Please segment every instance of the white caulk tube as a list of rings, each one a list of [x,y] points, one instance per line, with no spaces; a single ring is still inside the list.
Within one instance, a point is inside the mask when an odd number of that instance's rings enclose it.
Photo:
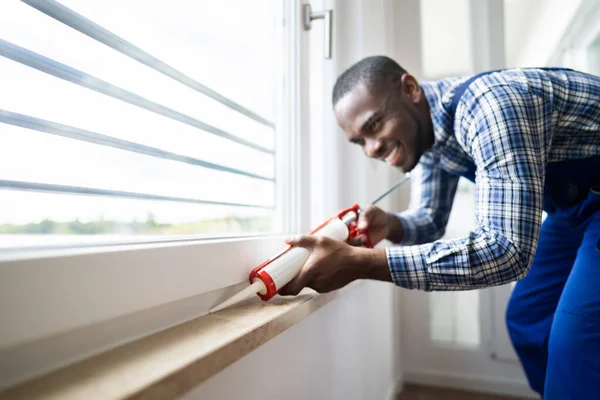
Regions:
[[[279,290],[293,279],[299,272],[307,260],[310,254],[310,250],[300,247],[294,247],[282,253],[277,257],[263,264],[252,272],[250,276],[252,284],[226,301],[215,307],[208,312],[215,312],[242,301],[256,294],[258,294],[263,300],[267,300],[274,296]],[[323,236],[342,241],[347,239],[350,230],[346,224],[348,220],[357,220],[357,214],[352,212],[344,216],[344,222],[339,218],[333,218],[323,226],[311,233],[313,236]]]

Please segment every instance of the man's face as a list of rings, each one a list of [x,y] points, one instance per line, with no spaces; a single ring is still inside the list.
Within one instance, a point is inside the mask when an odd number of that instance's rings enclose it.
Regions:
[[[415,98],[415,94],[404,90],[400,82],[390,84],[375,92],[368,90],[364,84],[360,83],[350,92],[340,99],[335,106],[334,110],[337,121],[351,142],[361,145],[366,155],[383,161],[406,172],[411,171],[416,165],[419,159],[426,149],[428,141],[426,135],[424,121],[416,104],[420,98]],[[417,84],[417,97],[422,93]]]

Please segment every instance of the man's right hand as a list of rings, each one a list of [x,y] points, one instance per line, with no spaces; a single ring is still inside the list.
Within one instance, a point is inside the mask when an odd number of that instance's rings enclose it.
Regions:
[[[371,205],[361,213],[358,223],[358,229],[362,230],[367,228],[372,244],[375,245],[386,238],[393,242],[398,242],[401,240],[403,233],[402,225],[398,219],[394,214],[388,213],[375,206]],[[351,242],[351,244],[356,245],[364,244],[366,237],[361,235]]]

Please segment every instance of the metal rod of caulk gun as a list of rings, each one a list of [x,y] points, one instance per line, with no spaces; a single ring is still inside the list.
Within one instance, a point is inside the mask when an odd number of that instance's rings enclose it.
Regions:
[[[372,202],[371,205],[375,205],[376,204],[392,192],[410,178],[410,173],[406,173],[404,177],[402,178],[394,185],[381,195]]]

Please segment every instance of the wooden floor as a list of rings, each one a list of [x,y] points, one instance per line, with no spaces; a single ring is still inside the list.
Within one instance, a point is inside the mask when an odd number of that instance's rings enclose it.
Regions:
[[[406,384],[402,392],[398,395],[397,400],[525,400],[524,398],[504,396],[464,391],[451,389],[430,387],[410,384]]]

